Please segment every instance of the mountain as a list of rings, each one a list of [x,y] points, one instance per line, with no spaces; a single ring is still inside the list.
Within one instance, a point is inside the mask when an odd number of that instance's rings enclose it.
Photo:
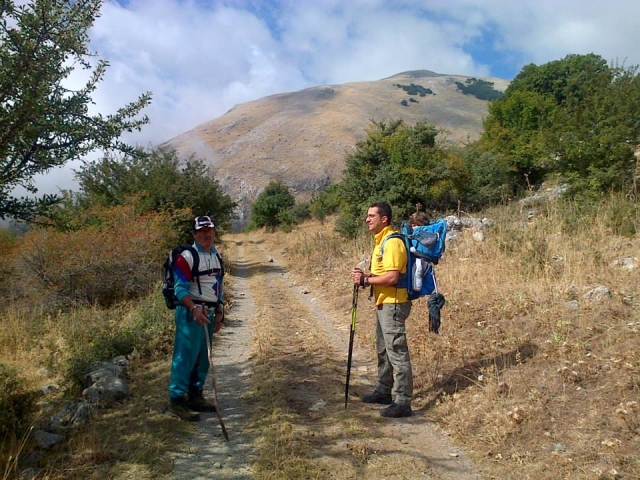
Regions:
[[[273,95],[235,106],[223,115],[183,133],[159,146],[162,150],[174,149],[182,160],[194,155],[212,166],[222,187],[240,206],[241,223],[245,223],[251,203],[272,179],[287,184],[298,199],[308,199],[328,185],[341,179],[346,155],[354,150],[356,142],[364,139],[371,121],[384,122],[401,119],[408,125],[423,122],[441,127],[446,132],[438,136],[439,140],[458,143],[478,139],[488,108],[488,101],[462,91],[467,86],[482,86],[495,93],[504,91],[510,82],[496,78],[479,79],[456,75],[444,75],[425,70],[402,72],[381,80],[312,87],[300,91]]]

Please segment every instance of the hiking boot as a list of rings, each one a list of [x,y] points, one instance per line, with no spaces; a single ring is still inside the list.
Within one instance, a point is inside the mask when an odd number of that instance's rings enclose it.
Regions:
[[[391,394],[384,394],[377,392],[379,391],[374,390],[373,394],[363,395],[361,400],[365,403],[373,403],[385,405],[392,405],[392,398]]]
[[[196,412],[216,412],[216,408],[214,403],[209,401],[204,398],[202,394],[187,397],[188,399],[188,405],[190,409]]]
[[[380,415],[387,418],[401,418],[408,417],[412,416],[412,412],[410,404],[398,404],[394,402],[388,407],[381,410]]]
[[[196,412],[191,409],[185,397],[180,397],[176,398],[171,398],[169,404],[169,411],[171,412],[183,420],[195,422],[200,420],[200,415]]]

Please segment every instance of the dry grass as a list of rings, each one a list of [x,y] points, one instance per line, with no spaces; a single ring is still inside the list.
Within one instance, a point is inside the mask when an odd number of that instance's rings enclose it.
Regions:
[[[488,477],[536,479],[577,479],[640,478],[640,419],[640,289],[638,273],[615,264],[620,257],[640,257],[640,239],[613,234],[625,226],[612,212],[625,211],[612,200],[592,215],[564,210],[553,204],[538,205],[539,214],[531,219],[517,208],[485,213],[495,221],[482,243],[475,242],[468,231],[447,247],[446,256],[437,268],[440,289],[447,299],[440,336],[428,333],[428,317],[423,300],[416,303],[408,324],[415,375],[415,406],[463,445]],[[305,314],[282,321],[282,312],[258,296],[256,300],[257,335],[252,376],[254,425],[259,431],[259,457],[253,468],[259,478],[326,478],[330,471],[347,478],[365,464],[376,465],[378,446],[369,439],[377,430],[369,415],[350,408],[350,414],[310,415],[305,399],[326,398],[340,409],[344,373],[342,362],[326,356],[327,341]],[[46,456],[48,478],[160,478],[173,469],[167,452],[179,449],[180,438],[186,443],[193,428],[164,414],[171,339],[158,342],[133,363],[129,380],[133,398],[116,409],[99,410],[90,426],[78,431],[71,441]],[[33,388],[64,381],[72,340],[90,339],[90,329],[127,330],[153,319],[163,333],[173,320],[156,292],[150,300],[105,311],[87,309],[56,315],[24,310],[6,312],[0,332],[0,362],[18,367]],[[351,301],[350,267],[366,257],[372,245],[367,237],[348,243],[333,233],[331,226],[308,223],[288,234],[280,232],[260,237],[261,247],[283,258],[290,275],[301,285],[311,282],[346,320]],[[362,308],[359,317],[357,344],[373,346],[373,325]],[[251,277],[252,291],[267,295],[275,287],[261,270]],[[20,439],[2,443],[3,479],[13,478],[15,471],[5,471],[9,453],[17,453]],[[600,284],[610,289],[610,299],[584,298],[584,294]],[[62,389],[44,403],[43,414],[62,397]],[[292,335],[289,321],[301,326],[305,335]],[[296,300],[283,297],[284,306]]]
[[[56,315],[12,310],[5,312],[3,327],[0,331],[1,363],[20,367],[20,374],[34,390],[47,385],[57,386],[55,392],[39,399],[39,415],[33,419],[33,426],[57,411],[65,401],[65,394],[77,399],[78,390],[73,385],[74,365],[84,365],[91,354],[99,355],[103,347],[96,340],[102,338],[107,339],[105,332],[133,332],[135,353],[131,355],[128,381],[132,396],[130,400],[114,408],[96,410],[89,425],[77,428],[68,442],[47,452],[40,463],[45,464],[46,478],[51,479],[129,478],[152,479],[173,470],[172,460],[162,453],[174,448],[179,438],[186,438],[192,427],[167,415],[165,409],[169,369],[168,356],[171,350],[170,338],[172,315],[166,308],[160,294],[157,293],[148,299],[106,311],[93,308],[80,309]],[[24,438],[4,443],[0,454],[2,479],[16,478],[21,469],[21,457],[34,448],[33,440]],[[18,441],[25,441],[24,449],[19,447]]]
[[[612,225],[624,226],[610,214],[619,210],[614,198],[590,215],[549,204],[538,205],[539,214],[531,219],[520,208],[500,209],[485,214],[495,222],[482,243],[475,242],[467,231],[449,249],[437,269],[440,288],[446,297],[441,335],[428,334],[428,316],[423,299],[414,306],[409,325],[416,384],[416,404],[469,449],[492,477],[509,479],[515,467],[520,478],[640,478],[640,336],[640,289],[637,270],[628,270],[615,263],[622,257],[640,258],[640,241],[637,236],[625,237],[612,234]],[[357,245],[345,244],[327,229],[303,226],[298,232],[278,237],[273,243],[282,245],[291,266],[302,276],[314,276],[333,292],[338,309],[348,305],[347,265],[355,264],[369,248],[362,239]],[[608,289],[611,297],[603,298],[583,296],[600,285]],[[372,331],[362,333],[370,340]]]

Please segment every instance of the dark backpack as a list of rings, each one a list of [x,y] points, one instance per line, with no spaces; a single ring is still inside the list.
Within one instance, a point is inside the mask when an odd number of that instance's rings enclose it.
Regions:
[[[428,225],[412,228],[408,223],[403,222],[400,232],[389,235],[383,241],[380,254],[383,255],[385,243],[392,238],[397,238],[403,241],[407,252],[408,261],[406,273],[402,274],[396,286],[407,289],[409,300],[413,300],[437,292],[437,284],[433,264],[437,264],[445,249],[445,241],[447,229],[447,222],[442,219]],[[418,263],[418,259],[423,260]]]
[[[198,285],[198,288],[201,294],[199,277],[202,276],[218,273],[218,269],[214,269],[203,271],[199,271],[199,263],[200,259],[197,250],[191,245],[181,245],[174,248],[168,255],[163,264],[162,270],[163,276],[163,285],[162,292],[167,308],[172,310],[182,303],[176,298],[174,287],[174,271],[173,267],[176,260],[181,253],[186,250],[190,251],[194,260],[191,272]],[[224,267],[220,254],[216,251],[216,255],[220,263],[221,268],[219,270],[221,279],[224,275]]]

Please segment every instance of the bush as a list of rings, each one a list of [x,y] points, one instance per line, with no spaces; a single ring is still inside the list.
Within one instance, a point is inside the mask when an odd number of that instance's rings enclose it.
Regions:
[[[290,192],[288,186],[276,181],[272,181],[258,197],[251,208],[251,218],[250,222],[252,227],[265,227],[271,231],[273,231],[283,223],[285,227],[295,224],[293,213],[282,213],[291,209],[295,204],[295,198]]]
[[[138,298],[148,293],[152,287],[160,278],[160,265],[169,248],[178,242],[177,233],[168,214],[137,215],[133,207],[119,206],[108,208],[98,208],[88,211],[89,219],[84,227],[75,231],[63,232],[42,228],[35,228],[26,233],[22,239],[18,251],[18,270],[20,274],[20,285],[26,285],[30,290],[22,292],[26,298],[37,296],[38,302],[47,305],[50,309],[65,308],[75,305],[91,305],[108,306],[124,300]]]
[[[309,210],[309,206],[310,206],[309,202],[297,202],[291,209],[292,214],[299,223],[303,221],[311,218]]]
[[[287,209],[279,212],[277,216],[278,226],[279,224],[279,229],[286,232],[290,232],[293,228],[293,226],[298,225],[299,221],[294,212],[293,209]]]
[[[91,364],[97,361],[109,361],[115,357],[121,355],[128,355],[133,351],[134,345],[134,341],[132,333],[129,329],[120,329],[104,325],[100,331],[97,325],[93,325],[95,328],[93,338],[88,342],[78,342],[77,339],[71,339],[75,343],[71,347],[71,357],[69,360],[64,373],[64,377],[69,383],[71,387],[82,387],[84,376],[90,372]]]
[[[14,278],[15,280],[14,266],[11,261],[14,254],[16,242],[16,233],[5,229],[0,229],[0,305],[5,304],[12,297],[14,289]]]
[[[35,410],[36,393],[28,390],[25,385],[25,381],[20,377],[16,369],[10,367],[4,364],[0,363],[0,437],[5,438],[19,438],[24,434],[31,423],[31,415]]]
[[[312,217],[323,222],[326,217],[331,214],[337,212],[341,205],[341,199],[339,194],[338,185],[332,185],[322,192],[310,202],[308,210]]]

